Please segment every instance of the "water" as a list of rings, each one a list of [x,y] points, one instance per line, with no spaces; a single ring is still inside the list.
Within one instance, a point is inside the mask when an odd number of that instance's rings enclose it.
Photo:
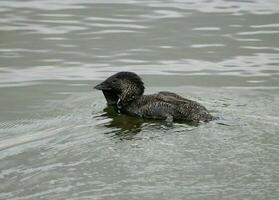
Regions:
[[[119,1],[115,3],[104,1],[74,0],[68,1],[0,0],[0,113],[0,199],[130,199],[279,199],[279,138],[278,134],[279,124],[279,8],[277,0],[251,0],[247,1],[221,0],[204,1],[198,0]],[[118,114],[106,108],[104,96],[98,91],[94,91],[92,87],[111,74],[122,70],[135,72],[141,75],[147,88],[146,94],[162,90],[172,91],[202,103],[220,120],[196,127],[177,123],[171,128],[157,121],[146,121]]]

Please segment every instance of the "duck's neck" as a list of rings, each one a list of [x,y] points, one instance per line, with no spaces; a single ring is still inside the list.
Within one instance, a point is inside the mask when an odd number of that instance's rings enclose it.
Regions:
[[[143,95],[142,93],[141,95],[133,96],[134,97],[130,99],[126,99],[122,100],[121,98],[118,98],[116,105],[117,110],[118,112],[123,111],[124,111],[126,107],[127,107],[133,103],[139,100]]]

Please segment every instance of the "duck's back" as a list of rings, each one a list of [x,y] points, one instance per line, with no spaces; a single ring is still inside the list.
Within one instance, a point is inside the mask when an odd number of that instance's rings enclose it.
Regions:
[[[168,92],[161,92],[151,95],[144,95],[129,106],[126,109],[127,112],[133,114],[146,118],[163,119],[167,119],[165,118],[171,117],[175,120],[182,120],[191,121],[197,123],[201,121],[207,122],[213,119],[212,115],[210,115],[206,108],[200,104],[194,101],[186,99],[174,93]]]

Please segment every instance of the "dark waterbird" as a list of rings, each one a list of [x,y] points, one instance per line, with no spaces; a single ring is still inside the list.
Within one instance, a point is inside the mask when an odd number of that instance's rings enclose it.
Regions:
[[[114,107],[117,112],[136,116],[149,119],[157,119],[166,120],[167,124],[171,124],[174,120],[190,122],[190,123],[197,124],[201,122],[208,122],[214,119],[213,117],[205,107],[200,104],[196,102],[182,97],[174,93],[170,92],[162,91],[158,93],[149,95],[144,95],[144,84],[141,79],[138,75],[132,72],[119,72],[109,77],[103,82],[95,86],[95,89],[102,90],[105,97],[108,105]]]

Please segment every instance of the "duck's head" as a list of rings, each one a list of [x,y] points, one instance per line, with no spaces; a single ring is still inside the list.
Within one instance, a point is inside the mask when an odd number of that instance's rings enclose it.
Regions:
[[[120,102],[123,105],[127,104],[132,101],[138,98],[143,94],[144,90],[144,84],[141,79],[138,75],[132,72],[119,72],[107,78],[106,80],[99,84],[94,87],[95,89],[102,90],[106,99],[108,104],[111,105],[115,105]]]

